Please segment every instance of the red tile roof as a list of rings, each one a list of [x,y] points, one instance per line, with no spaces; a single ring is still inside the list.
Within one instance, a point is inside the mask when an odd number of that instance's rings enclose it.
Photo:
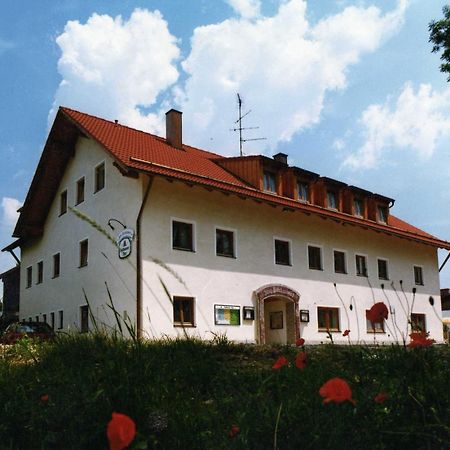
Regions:
[[[251,186],[217,164],[213,161],[224,157],[217,154],[189,146],[184,145],[182,150],[173,147],[163,138],[110,121],[67,108],[61,107],[57,117],[61,114],[70,120],[79,129],[102,145],[119,163],[130,169],[170,177],[232,193],[286,208],[290,210],[299,210],[308,214],[312,213],[343,223],[350,223],[393,235],[417,241],[450,250],[450,243],[439,239],[391,215],[387,225],[378,223],[343,213],[334,211],[315,205],[302,203],[289,198],[261,191]],[[19,224],[14,235],[21,236]]]

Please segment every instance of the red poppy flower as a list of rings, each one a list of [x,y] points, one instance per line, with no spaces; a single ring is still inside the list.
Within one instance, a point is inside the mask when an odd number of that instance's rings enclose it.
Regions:
[[[388,395],[383,391],[381,391],[375,396],[374,401],[377,403],[382,404],[388,399]]]
[[[346,329],[343,334],[343,337],[345,337],[349,335],[350,331],[351,330]]]
[[[236,436],[240,431],[240,428],[236,425],[232,425],[229,432],[229,437],[232,438]]]
[[[352,398],[352,393],[351,389],[346,381],[340,378],[336,377],[329,380],[323,384],[318,393],[324,398],[323,403],[327,403],[332,402],[341,403],[346,401],[350,401],[351,403],[355,404],[355,402]]]
[[[282,367],[286,365],[288,365],[288,361],[284,356],[280,356],[274,364],[273,363],[272,369],[276,370],[281,368]]]
[[[40,399],[41,401],[46,402],[49,400],[49,395],[47,394],[45,394],[41,396]]]
[[[305,339],[303,338],[298,338],[296,341],[296,346],[303,346],[305,343]]]
[[[122,450],[129,446],[130,443],[134,440],[136,433],[136,427],[134,422],[131,418],[126,415],[118,413],[112,413],[112,418],[108,424],[107,429],[107,435],[109,443],[110,450]]]
[[[410,335],[411,341],[408,345],[408,347],[412,348],[421,347],[428,347],[432,345],[435,341],[436,340],[428,338],[428,334],[425,332],[412,332]]]
[[[367,311],[366,316],[369,321],[373,323],[381,323],[386,319],[388,318],[388,309],[386,305],[382,302],[378,302],[373,305],[369,311]]]
[[[306,366],[306,359],[307,361],[306,353],[304,352],[299,352],[296,357],[295,364],[298,369],[303,370]]]

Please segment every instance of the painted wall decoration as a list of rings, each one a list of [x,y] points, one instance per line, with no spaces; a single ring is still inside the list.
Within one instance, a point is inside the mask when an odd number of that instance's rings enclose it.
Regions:
[[[214,305],[215,325],[240,325],[240,306],[226,305]]]

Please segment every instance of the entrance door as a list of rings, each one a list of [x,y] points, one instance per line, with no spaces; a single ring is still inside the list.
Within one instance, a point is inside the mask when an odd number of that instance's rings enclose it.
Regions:
[[[286,316],[286,303],[281,300],[275,300],[269,301],[269,300],[265,302],[265,313],[266,343],[272,343],[285,344],[287,343]]]

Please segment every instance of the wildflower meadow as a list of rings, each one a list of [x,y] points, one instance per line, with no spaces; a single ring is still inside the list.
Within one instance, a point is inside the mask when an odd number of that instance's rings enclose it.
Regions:
[[[0,400],[2,407],[0,426],[0,449],[274,449],[433,449],[450,448],[450,396],[448,386],[450,375],[450,352],[448,346],[435,344],[423,333],[412,333],[409,343],[380,346],[334,345],[310,346],[301,338],[295,346],[257,346],[231,343],[222,335],[209,342],[186,338],[151,341],[132,340],[97,332],[92,334],[60,336],[54,343],[35,343],[25,340],[0,349]]]

